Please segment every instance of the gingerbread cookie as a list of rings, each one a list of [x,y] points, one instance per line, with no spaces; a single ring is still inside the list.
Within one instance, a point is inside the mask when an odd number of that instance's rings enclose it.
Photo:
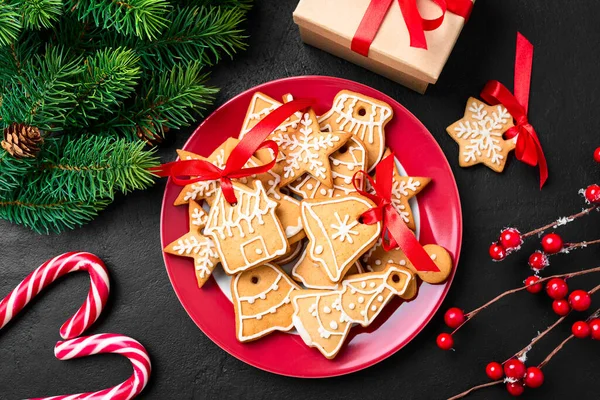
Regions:
[[[367,150],[368,156],[368,171],[371,171],[382,158],[385,148],[385,134],[384,130],[385,126],[393,117],[393,109],[386,103],[358,93],[346,90],[342,90],[336,96],[330,110],[319,118],[319,123],[322,130],[328,130],[335,131],[340,130],[353,133],[363,142]]]
[[[298,282],[302,283],[306,287],[310,289],[335,289],[338,287],[338,283],[331,280],[330,279],[324,269],[320,264],[312,259],[307,249],[306,248],[292,269],[292,278]],[[349,275],[362,273],[365,272],[360,262],[356,261],[345,274]]]
[[[186,204],[191,200],[198,201],[205,200],[211,206],[220,188],[219,180],[206,180],[197,182],[184,186],[173,205],[179,205]],[[179,150],[177,152],[181,160],[204,160],[210,162],[220,168],[224,168],[231,150],[236,146],[239,140],[234,138],[229,138],[224,142],[208,157],[203,157],[189,151]],[[246,167],[258,166],[261,163],[255,158],[251,158],[245,166]],[[236,181],[246,184],[249,182],[249,178],[244,177]],[[256,177],[250,177],[251,180]]]
[[[219,191],[209,213],[205,234],[211,236],[216,244],[224,271],[228,274],[232,274],[246,270],[272,260],[285,254],[290,249],[286,238],[285,231],[276,215],[275,210],[277,203],[268,197],[260,180],[256,180],[251,188],[239,183],[233,183],[234,192],[238,202],[234,205],[229,204],[225,199],[221,191]]]
[[[219,261],[219,256],[216,249],[216,245],[211,238],[205,236],[201,233],[207,222],[208,217],[206,213],[198,203],[191,201],[189,203],[189,232],[168,245],[164,250],[167,253],[187,257],[194,258],[194,266],[198,287],[201,288],[211,275],[215,267]]]
[[[514,126],[512,117],[504,106],[500,105],[490,106],[472,97],[467,102],[464,117],[448,127],[446,132],[459,144],[459,166],[464,167],[469,167],[476,164],[482,163],[496,172],[502,172],[505,166],[508,153],[516,147],[516,137],[505,141],[503,134],[510,128]]]
[[[236,323],[236,337],[241,342],[246,342],[258,339],[274,331],[288,331],[293,328],[292,317],[294,312],[290,296],[293,291],[300,289],[298,285],[289,278],[280,268],[273,264],[268,263],[253,269],[238,274],[231,280],[231,293],[235,311]]]
[[[280,257],[274,260],[273,262],[279,265],[284,265],[294,260],[299,256],[303,248],[303,244],[301,240],[290,245],[290,249],[287,253]]]
[[[430,256],[439,270],[438,272],[426,271],[418,271],[406,257],[405,253],[400,249],[394,249],[387,251],[383,248],[381,239],[361,258],[366,271],[383,271],[390,265],[399,265],[408,268],[416,274],[425,282],[432,284],[442,283],[447,280],[452,270],[453,264],[450,254],[441,246],[432,244],[424,245],[423,248]]]
[[[275,141],[285,156],[286,160],[282,161],[283,167],[282,180],[279,186],[285,186],[300,177],[306,172],[328,187],[333,186],[329,156],[341,147],[350,138],[351,134],[342,131],[328,132],[321,132],[314,112],[311,108],[308,112],[304,112],[299,122],[297,129],[291,129],[286,132],[276,131],[268,137]]]
[[[402,176],[399,172],[396,163],[394,163],[393,179],[391,200],[394,207],[403,220],[412,231],[416,230],[416,226],[414,221],[414,217],[409,202],[410,199],[422,191],[428,184],[431,180],[431,178]],[[384,154],[384,158],[392,153],[388,148]],[[373,189],[367,181],[368,190],[373,194]]]
[[[360,215],[368,210],[375,207],[374,203],[364,197],[356,196],[347,196],[324,200],[303,200],[301,204],[303,222],[304,228],[309,239],[308,250],[311,258],[321,265],[331,281],[336,282],[340,281],[352,264],[375,243],[381,232],[381,223],[370,225],[359,223]]]
[[[246,114],[240,134],[240,139],[256,125],[261,120],[267,115],[282,105],[282,103],[260,92],[255,92],[252,98]],[[279,132],[277,131],[285,132],[289,129],[296,129],[302,116],[302,112],[296,112],[282,123],[278,129],[273,132],[274,133]],[[291,100],[291,96],[285,96],[284,100]]]
[[[352,179],[356,172],[362,170],[366,170],[367,164],[367,153],[365,147],[358,137],[352,136],[343,146],[330,156],[333,184],[333,188],[326,187],[308,173],[289,184],[288,187],[292,192],[303,198],[329,198],[348,195],[356,192]]]
[[[294,309],[293,323],[303,340],[308,346],[317,348],[326,358],[333,359],[341,348],[353,323],[368,327],[394,295],[407,299],[414,297],[416,293],[416,281],[413,274],[407,269],[400,266],[393,265],[383,272],[367,273],[349,276],[343,280],[339,289],[333,290],[300,290],[293,292],[291,296]]]

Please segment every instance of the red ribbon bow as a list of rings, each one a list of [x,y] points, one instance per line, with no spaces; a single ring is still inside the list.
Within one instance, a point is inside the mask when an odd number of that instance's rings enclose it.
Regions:
[[[164,164],[150,170],[160,177],[170,177],[176,185],[183,186],[197,182],[219,180],[221,189],[226,200],[232,205],[237,202],[233,188],[232,180],[266,172],[275,165],[278,153],[278,147],[275,141],[265,139],[288,118],[296,112],[312,106],[315,100],[297,99],[282,105],[267,115],[244,136],[229,155],[225,167],[222,169],[205,160],[182,160]],[[273,160],[266,164],[254,167],[243,168],[256,151],[269,147],[273,153]],[[189,178],[179,178],[185,176]]]
[[[374,202],[377,206],[361,214],[363,223],[370,225],[382,222],[382,232],[381,236],[383,248],[387,251],[399,247],[405,254],[408,259],[418,271],[424,271],[439,272],[439,269],[428,255],[392,204],[391,198],[392,194],[394,163],[394,155],[392,154],[382,160],[376,167],[376,182],[364,171],[358,171],[353,178],[353,183],[357,191]],[[374,189],[375,195],[360,188],[359,174],[367,178]]]
[[[518,33],[517,38],[514,83],[514,95],[500,82],[493,80],[487,83],[481,93],[482,99],[492,105],[502,104],[516,121],[516,125],[508,130],[504,136],[509,139],[517,137],[515,152],[517,159],[531,166],[539,165],[540,181],[540,190],[548,179],[548,169],[546,159],[540,141],[534,128],[528,121],[527,115],[529,99],[533,54],[533,46],[522,34]]]
[[[425,31],[431,31],[440,27],[443,22],[446,12],[449,11],[466,19],[469,17],[473,6],[472,0],[432,0],[440,9],[442,13],[439,17],[432,19],[426,19],[421,16],[417,7],[416,0],[397,0],[410,36],[410,46],[418,48],[427,49],[427,42],[425,36]],[[379,30],[382,24],[384,19],[390,8],[393,0],[371,0],[371,1],[365,13],[353,38],[351,45],[352,50],[366,57],[368,56],[369,49]]]

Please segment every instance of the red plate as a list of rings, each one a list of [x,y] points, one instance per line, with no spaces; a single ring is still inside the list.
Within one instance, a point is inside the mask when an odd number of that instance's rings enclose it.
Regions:
[[[212,278],[201,289],[197,288],[191,259],[164,254],[166,269],[177,296],[187,312],[202,331],[218,345],[230,354],[251,365],[270,372],[289,376],[311,378],[338,376],[366,368],[392,355],[412,340],[425,326],[439,308],[451,284],[453,276],[443,285],[421,284],[417,298],[399,307],[400,301],[395,298],[369,328],[354,327],[346,344],[334,360],[328,360],[315,349],[307,347],[298,335],[276,332],[254,342],[242,344],[235,339],[234,307]],[[253,92],[260,91],[276,99],[289,92],[297,98],[315,98],[318,102],[315,108],[319,115],[329,109],[337,92],[343,89],[355,91],[384,101],[394,108],[394,117],[386,127],[386,143],[395,153],[408,175],[431,177],[433,182],[417,197],[420,216],[420,240],[423,244],[436,243],[446,248],[451,254],[456,265],[460,251],[462,234],[462,220],[459,196],[453,175],[445,157],[437,143],[421,122],[395,100],[371,88],[355,82],[332,77],[306,76],[277,80],[260,85],[233,98],[210,115],[193,133],[183,149],[207,156],[229,136],[238,136]],[[174,207],[173,203],[181,189],[169,180],[165,189],[161,219],[161,238],[163,247],[187,232],[187,207]]]

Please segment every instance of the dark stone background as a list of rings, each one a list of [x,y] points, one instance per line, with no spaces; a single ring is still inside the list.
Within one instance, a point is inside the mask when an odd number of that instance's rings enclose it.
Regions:
[[[112,293],[106,310],[90,332],[117,332],[137,338],[149,349],[153,364],[152,380],[141,397],[151,399],[274,398],[297,399],[313,398],[336,399],[361,398],[444,399],[486,379],[483,368],[491,360],[503,361],[556,319],[547,296],[522,293],[504,300],[480,316],[457,336],[457,352],[442,352],[435,347],[435,337],[443,328],[443,310],[455,305],[471,310],[502,291],[517,286],[529,275],[525,259],[539,244],[528,241],[523,251],[501,264],[491,262],[486,251],[502,227],[513,224],[527,231],[585,206],[577,191],[598,179],[600,167],[591,160],[594,147],[600,146],[598,114],[599,6],[590,1],[479,0],[437,85],[422,96],[338,58],[302,44],[291,16],[297,1],[258,1],[249,18],[250,49],[214,70],[211,83],[222,88],[215,107],[243,90],[273,79],[297,75],[318,74],[337,76],[365,83],[395,98],[422,120],[444,150],[453,168],[461,195],[464,218],[463,250],[456,278],[442,310],[422,333],[400,352],[377,365],[349,376],[323,380],[301,380],[272,375],[249,366],[226,354],[199,331],[176,299],[164,268],[159,239],[159,217],[164,181],[151,189],[121,198],[86,227],[60,235],[39,236],[24,228],[0,222],[0,294],[6,294],[35,267],[55,255],[71,250],[86,250],[101,256],[112,274]],[[75,273],[52,286],[0,334],[0,399],[9,399],[95,390],[119,383],[132,373],[127,359],[112,355],[62,362],[52,357],[59,326],[77,309],[88,290],[88,275]],[[518,29],[535,44],[530,119],[535,125],[548,157],[551,177],[545,189],[539,192],[537,170],[511,159],[501,176],[482,166],[462,170],[457,164],[457,146],[443,129],[461,116],[468,96],[476,96],[488,79],[499,79],[512,88],[515,37]],[[541,389],[528,391],[524,398],[596,398],[600,366],[598,341],[573,341],[545,367],[546,381]],[[597,266],[598,247],[554,257],[548,275]],[[560,230],[569,241],[600,238],[597,213]],[[542,360],[569,332],[573,316],[535,347],[529,357],[534,364]],[[165,161],[175,158],[174,148],[185,143],[190,129],[178,133],[175,145],[159,152]],[[477,393],[472,399],[507,398],[506,391],[496,386]],[[571,281],[571,286],[589,289],[599,282],[598,275]],[[595,298],[593,309],[600,305]]]

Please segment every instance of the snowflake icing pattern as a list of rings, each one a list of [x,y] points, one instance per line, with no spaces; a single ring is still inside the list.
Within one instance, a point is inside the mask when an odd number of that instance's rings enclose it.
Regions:
[[[350,235],[356,235],[360,234],[356,231],[353,231],[352,228],[358,225],[358,221],[354,221],[349,224],[349,220],[350,216],[346,214],[342,222],[342,220],[336,211],[334,214],[338,224],[331,224],[331,228],[332,228],[336,231],[331,237],[333,240],[338,239],[342,242],[347,241],[351,244],[353,243],[353,239]]]
[[[308,113],[304,113],[300,122],[301,126],[298,132],[286,133],[288,132],[280,132],[272,138],[285,152],[286,156],[286,164],[283,169],[285,179],[302,174],[300,163],[304,163],[312,175],[318,178],[326,178],[327,167],[320,159],[320,154],[324,149],[333,148],[339,140],[339,137],[331,134],[323,135],[313,135],[313,129],[311,126],[314,122]]]
[[[186,256],[194,255],[195,263],[195,269],[200,273],[200,278],[204,278],[207,274],[211,274],[214,264],[211,258],[218,258],[218,254],[216,251],[216,246],[212,240],[202,237],[200,241],[194,236],[190,236],[192,237],[179,239],[173,249],[175,251],[180,255],[188,255]]]
[[[392,204],[396,210],[400,215],[405,222],[409,224],[410,218],[409,220],[410,213],[408,212],[403,200],[409,197],[409,191],[413,193],[417,192],[418,189],[421,184],[421,182],[410,177],[409,176],[408,180],[403,180],[399,182],[398,180],[394,179],[393,183],[392,192]]]
[[[465,150],[463,153],[465,162],[475,161],[485,153],[485,157],[490,158],[492,163],[500,165],[505,156],[502,153],[503,148],[500,144],[503,139],[504,128],[507,122],[512,118],[507,109],[501,106],[497,106],[496,111],[489,115],[483,103],[473,102],[468,110],[471,112],[471,118],[475,121],[463,121],[454,129],[459,139],[468,139],[470,144],[465,146]]]

